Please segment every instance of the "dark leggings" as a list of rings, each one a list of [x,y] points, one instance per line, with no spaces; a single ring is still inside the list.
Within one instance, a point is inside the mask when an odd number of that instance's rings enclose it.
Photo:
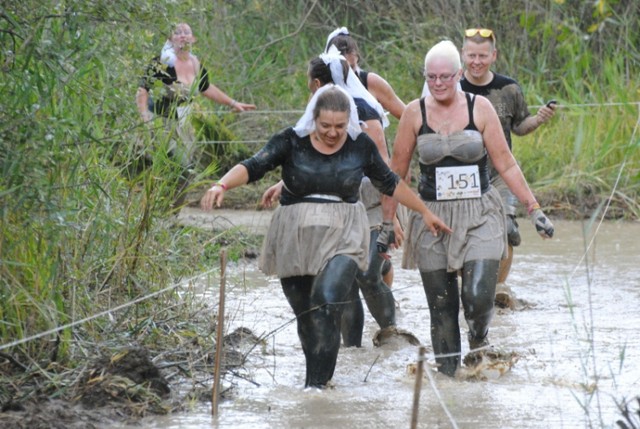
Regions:
[[[342,318],[342,334],[344,345],[361,347],[364,324],[364,312],[362,303],[359,297],[359,290],[361,290],[369,310],[380,327],[384,328],[395,325],[395,301],[391,289],[382,281],[382,267],[385,261],[382,255],[377,251],[376,242],[379,234],[379,230],[372,230],[370,234],[369,259],[369,266],[366,272],[359,271],[356,278],[356,284],[352,289],[349,301],[345,306]]]
[[[464,263],[461,274],[462,279],[461,296],[458,289],[457,272],[447,272],[445,269],[421,273],[422,280],[430,311],[432,345],[440,372],[453,377],[456,370],[460,365],[461,342],[458,316],[461,297],[465,317],[469,330],[468,336],[470,345],[477,345],[482,343],[486,338],[490,321],[493,315],[493,308],[499,260],[477,260]]]
[[[357,262],[345,255],[337,255],[330,260],[322,271],[316,276],[299,276],[282,278],[281,282],[284,293],[297,318],[297,327],[298,333],[306,360],[306,376],[305,387],[324,387],[332,377],[335,369],[340,343],[340,327],[343,304],[349,299],[354,280],[358,270]]]

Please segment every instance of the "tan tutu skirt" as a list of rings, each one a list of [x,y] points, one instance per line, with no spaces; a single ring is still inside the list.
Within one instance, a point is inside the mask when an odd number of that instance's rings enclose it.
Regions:
[[[481,198],[441,201],[425,201],[426,206],[453,230],[452,234],[440,234],[435,238],[426,227],[421,216],[416,212],[410,211],[408,226],[404,248],[402,267],[412,269],[417,267],[421,271],[430,271],[446,269],[450,272],[460,270],[466,261],[486,259],[499,260],[506,257],[507,247],[505,228],[506,220],[500,193],[492,186]]]
[[[319,274],[331,258],[337,255],[345,255],[356,261],[360,270],[365,271],[368,266],[369,238],[370,234],[365,209],[361,201],[354,204],[341,202],[321,203],[304,203],[279,206],[274,213],[270,226],[264,241],[259,264],[260,269],[267,275],[276,275],[280,278]]]

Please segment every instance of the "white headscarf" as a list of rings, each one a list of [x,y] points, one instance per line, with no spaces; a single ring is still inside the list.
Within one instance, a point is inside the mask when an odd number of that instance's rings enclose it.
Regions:
[[[161,62],[171,67],[175,67],[176,56],[175,51],[172,44],[170,40],[167,40],[164,45],[161,52]]]
[[[174,47],[170,40],[167,40],[163,46],[160,57],[161,63],[165,64],[171,67],[175,67],[175,63],[177,58]],[[189,53],[191,58],[195,58],[193,54]]]
[[[344,89],[339,86],[331,84],[327,84],[319,88],[313,95],[306,107],[305,112],[294,127],[294,130],[299,137],[305,137],[315,131],[315,121],[313,115],[317,102],[318,98],[322,93],[330,88],[336,88],[345,93],[349,99],[350,105],[350,113],[347,131],[350,137],[355,140],[362,131],[359,122],[356,107],[352,97]]]
[[[326,52],[319,56],[331,70],[332,79],[336,85],[341,87],[354,98],[360,98],[365,100],[379,115],[382,121],[383,129],[389,125],[389,121],[382,106],[364,86],[350,66],[349,68],[346,83],[344,80],[343,69],[341,60],[346,61],[345,57],[341,55],[336,46],[332,44]]]
[[[332,39],[339,35],[351,35],[346,27],[340,27],[335,30],[331,33],[329,35],[326,42],[325,47],[325,52],[328,52]]]

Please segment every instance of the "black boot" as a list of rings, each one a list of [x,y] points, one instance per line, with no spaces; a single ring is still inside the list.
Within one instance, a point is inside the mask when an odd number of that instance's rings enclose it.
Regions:
[[[349,298],[358,268],[355,261],[345,255],[338,255],[331,259],[321,273],[316,277],[309,276],[281,279],[285,294],[297,317],[298,333],[306,359],[306,376],[305,387],[325,387],[333,375],[340,345],[342,307]]]
[[[378,235],[378,231],[371,231],[370,237],[369,266],[366,272],[358,272],[351,301],[345,307],[342,320],[342,335],[345,346],[361,346],[364,324],[364,313],[362,303],[359,298],[359,290],[361,290],[369,310],[382,330],[395,325],[395,302],[392,292],[382,280],[382,266],[385,260],[378,252],[375,245]]]
[[[450,273],[444,270],[426,272],[420,272],[429,307],[431,322],[431,337],[432,345],[436,358],[436,362],[439,366],[438,371],[446,375],[453,377],[460,364],[461,340],[458,320],[459,306],[459,296],[457,280],[457,273]]]
[[[324,387],[333,374],[335,367],[340,338],[336,318],[339,314],[337,306],[333,303],[315,308],[310,302],[313,276],[301,276],[281,279],[283,290],[297,318],[297,331],[305,357],[306,365],[306,372],[305,387]]]
[[[364,311],[362,302],[360,298],[358,285],[353,285],[351,293],[348,301],[343,307],[341,326],[342,337],[344,346],[349,347],[361,347],[364,325]]]
[[[494,304],[499,264],[499,260],[476,260],[465,263],[462,270],[462,301],[465,318],[467,322],[469,330],[468,337],[471,350],[488,345],[487,335],[490,323],[494,313]]]
[[[366,272],[359,272],[357,278],[358,285],[361,290],[368,308],[381,329],[396,325],[395,314],[395,300],[391,290],[383,281],[382,276],[382,267],[385,261],[384,257],[379,253],[375,244],[380,231],[372,230],[370,236],[369,267]]]

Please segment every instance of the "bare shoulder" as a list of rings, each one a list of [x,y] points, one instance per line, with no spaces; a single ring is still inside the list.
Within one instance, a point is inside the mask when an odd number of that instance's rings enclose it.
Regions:
[[[384,87],[390,87],[390,84],[381,76],[374,72],[368,72],[367,77],[367,83],[369,86],[381,88]]]
[[[475,106],[483,108],[490,107],[492,107],[491,102],[485,96],[479,95],[475,95]]]
[[[190,54],[190,58],[191,60],[194,64],[196,68],[199,68],[201,64],[199,59],[196,55],[192,54]]]
[[[474,114],[479,115],[477,114],[484,115],[493,115],[491,114],[497,115],[495,109],[493,105],[486,96],[476,95],[474,105]]]
[[[475,125],[481,130],[484,130],[486,125],[491,124],[500,126],[500,121],[495,109],[492,103],[485,97],[480,95],[476,95],[475,100],[473,111]]]
[[[419,116],[421,115],[420,99],[414,99],[407,104],[405,109],[402,115],[403,118],[407,117],[407,118]]]

